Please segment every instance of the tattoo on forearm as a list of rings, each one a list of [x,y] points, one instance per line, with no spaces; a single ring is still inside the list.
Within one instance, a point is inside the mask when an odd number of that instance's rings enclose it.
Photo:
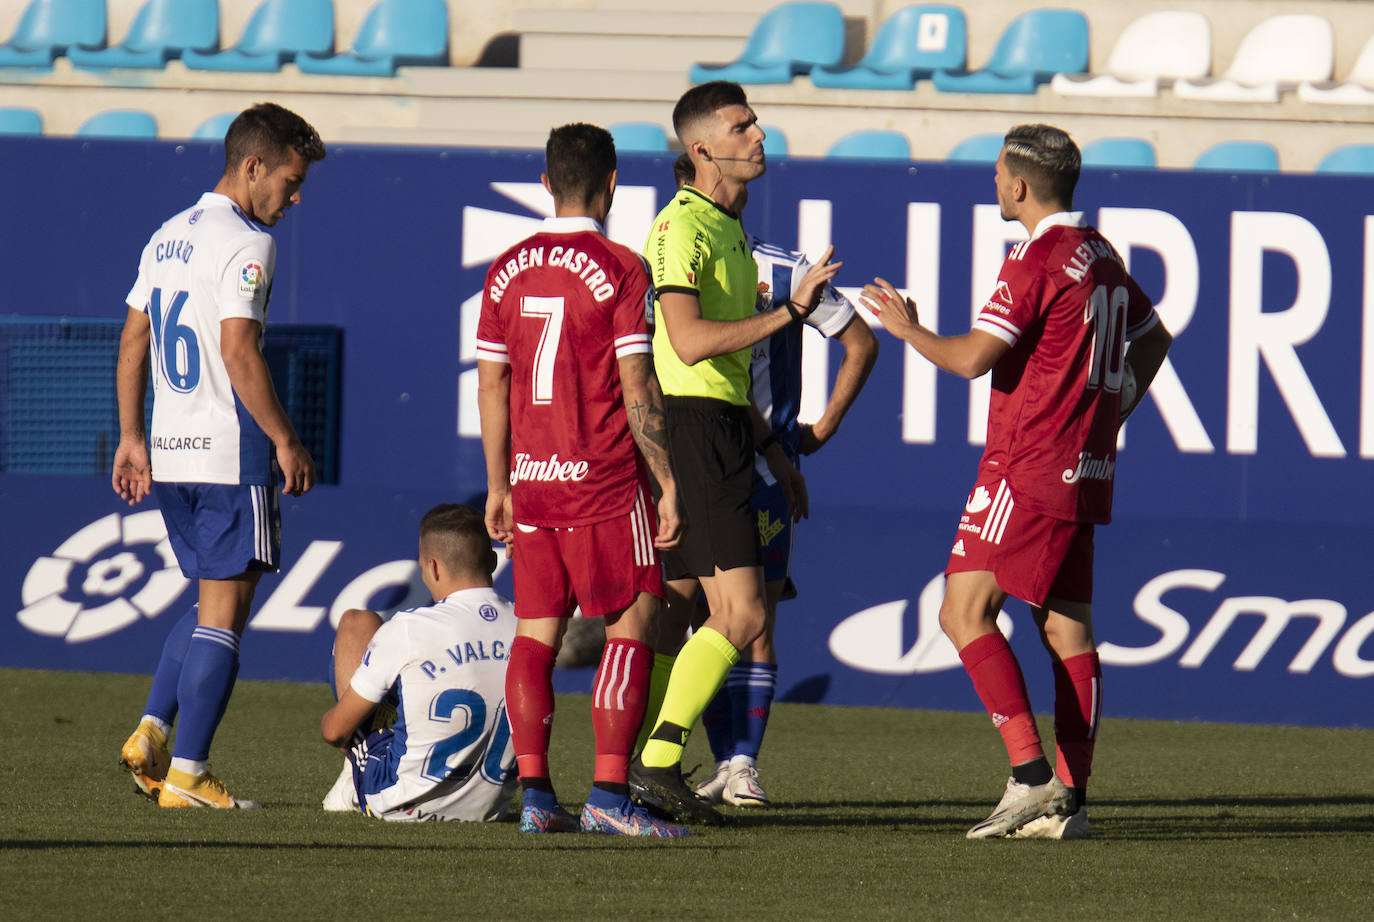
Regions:
[[[644,415],[646,408],[642,402],[637,401],[627,409],[634,415],[635,420],[642,425],[644,421]]]

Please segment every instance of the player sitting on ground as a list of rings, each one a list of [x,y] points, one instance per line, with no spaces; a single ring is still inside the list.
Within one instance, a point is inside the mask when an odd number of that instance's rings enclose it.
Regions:
[[[337,703],[322,717],[321,732],[326,742],[344,751],[349,763],[325,802],[326,810],[355,810],[390,821],[493,820],[503,817],[515,790],[514,759],[503,701],[506,667],[516,627],[511,603],[491,589],[497,560],[480,513],[464,505],[434,506],[421,520],[418,559],[422,579],[435,602],[431,605],[399,612],[386,622],[374,611],[352,609],[341,617],[334,649],[335,688],[342,690]],[[396,725],[365,733],[383,700],[395,709]]]

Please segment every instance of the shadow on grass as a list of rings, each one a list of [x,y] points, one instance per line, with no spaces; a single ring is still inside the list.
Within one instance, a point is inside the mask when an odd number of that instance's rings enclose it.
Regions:
[[[439,846],[431,842],[418,842],[412,845],[382,844],[362,844],[354,842],[326,843],[271,843],[236,841],[173,842],[57,839],[51,840],[29,839],[14,839],[0,840],[0,851],[9,850],[38,852],[56,850],[91,849],[164,849],[171,850],[194,849],[225,849],[265,851],[408,853],[416,851],[488,852],[528,853],[532,847],[556,848],[566,851],[619,851],[625,848],[624,842],[650,841],[607,836],[603,838],[570,835],[551,843],[541,837],[538,843],[522,840],[508,844],[485,844],[463,841]],[[737,849],[741,846],[722,844],[701,839],[656,839],[651,841],[667,843],[679,848],[708,847],[712,849]]]

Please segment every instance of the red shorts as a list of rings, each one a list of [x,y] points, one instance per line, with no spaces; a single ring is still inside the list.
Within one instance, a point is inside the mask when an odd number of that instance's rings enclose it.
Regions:
[[[660,562],[652,541],[657,532],[656,510],[648,500],[648,490],[642,483],[637,491],[635,503],[628,514],[591,524],[565,528],[546,528],[517,524],[513,550],[515,613],[518,618],[570,617],[579,605],[584,617],[601,616],[627,609],[641,591],[664,597]]]
[[[1040,607],[1050,598],[1071,602],[1091,603],[1092,595],[1093,545],[1094,525],[1060,520],[1016,506],[1006,480],[999,477],[977,484],[968,499],[945,572],[991,571],[1002,591]]]

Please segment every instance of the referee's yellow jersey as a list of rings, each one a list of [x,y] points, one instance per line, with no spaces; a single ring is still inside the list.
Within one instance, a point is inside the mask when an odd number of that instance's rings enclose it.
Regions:
[[[676,292],[698,296],[703,319],[734,322],[754,314],[757,288],[757,270],[740,220],[692,186],[684,186],[656,217],[644,250],[657,294]],[[749,403],[751,349],[747,348],[704,360],[691,367],[682,362],[670,344],[657,302],[653,349],[656,371],[665,395],[715,398],[741,407]]]

